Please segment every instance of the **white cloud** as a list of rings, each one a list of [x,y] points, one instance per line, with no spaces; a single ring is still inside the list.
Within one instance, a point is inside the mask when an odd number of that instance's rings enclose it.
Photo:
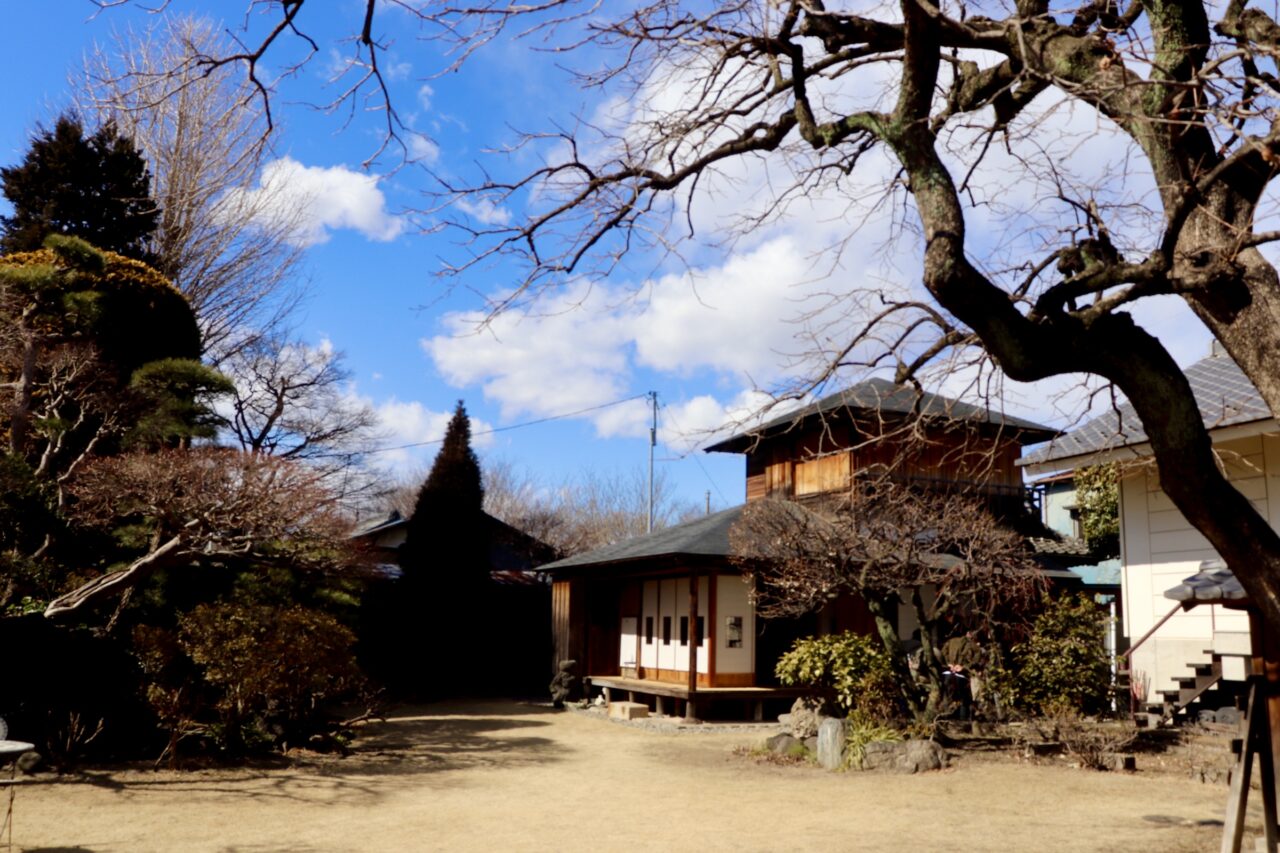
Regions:
[[[418,103],[423,110],[429,110],[431,106],[434,90],[429,84],[423,83],[419,88],[417,92],[417,99]]]
[[[379,178],[340,166],[328,167],[306,166],[287,156],[270,162],[263,168],[258,187],[251,190],[232,190],[219,199],[219,204],[230,209],[250,209],[265,218],[297,221],[296,242],[305,246],[325,242],[333,230],[352,229],[372,240],[389,242],[404,231],[405,221],[387,211],[385,197],[378,185]]]
[[[482,198],[476,199],[461,197],[452,202],[454,206],[462,211],[470,217],[485,225],[508,225],[512,220],[511,211],[489,199]]]
[[[406,144],[410,160],[430,165],[438,162],[440,154],[439,146],[430,138],[426,135],[415,131],[408,131],[406,135]]]
[[[484,326],[481,313],[454,313],[443,318],[446,333],[421,342],[443,377],[456,386],[481,384],[487,397],[499,402],[504,416],[558,414],[605,403],[626,395],[627,356],[619,344],[624,316],[614,315],[606,287],[592,288],[582,283],[538,303],[536,314],[509,310]]]
[[[415,400],[402,401],[393,397],[377,404],[366,398],[358,398],[373,407],[385,438],[382,446],[393,449],[371,456],[373,464],[384,470],[400,469],[413,464],[429,464],[436,454],[453,414],[452,410],[436,411]],[[476,448],[489,447],[493,442],[490,423],[471,417],[472,446]],[[403,447],[403,445],[418,445],[413,447]]]

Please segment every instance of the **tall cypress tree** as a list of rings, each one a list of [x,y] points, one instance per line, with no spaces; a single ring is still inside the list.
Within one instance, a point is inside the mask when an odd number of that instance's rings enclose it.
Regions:
[[[98,247],[152,264],[153,260],[146,247],[158,221],[159,211],[150,194],[150,175],[145,161],[128,138],[120,136],[115,126],[108,122],[86,137],[81,121],[69,115],[60,116],[52,129],[38,130],[21,165],[0,168],[0,190],[15,208],[12,216],[0,217],[0,253],[38,250],[47,236],[54,233],[80,237]]]
[[[489,587],[491,532],[482,508],[483,490],[479,462],[470,445],[470,423],[463,402],[459,401],[433,466],[418,495],[400,554],[404,605],[411,609],[413,618],[403,620],[402,628],[409,628],[409,636],[399,644],[409,656],[400,675],[410,693],[444,695],[469,691],[489,649],[480,614]]]

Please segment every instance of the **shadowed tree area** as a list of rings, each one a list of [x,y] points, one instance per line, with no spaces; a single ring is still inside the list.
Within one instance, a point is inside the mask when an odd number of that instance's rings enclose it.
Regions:
[[[151,197],[149,168],[131,141],[120,135],[114,123],[106,122],[86,137],[81,120],[66,114],[57,119],[52,129],[38,130],[21,165],[0,168],[0,188],[15,210],[11,216],[0,217],[0,252],[9,253],[39,250],[50,233],[82,238],[99,248],[151,263],[152,259],[148,246],[159,219],[159,209]]]

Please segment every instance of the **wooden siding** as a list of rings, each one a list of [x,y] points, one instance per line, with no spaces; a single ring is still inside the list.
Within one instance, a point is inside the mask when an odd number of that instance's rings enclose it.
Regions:
[[[847,426],[818,424],[763,441],[747,455],[747,500],[755,500],[767,496],[796,497],[848,489],[852,473],[876,466],[889,466],[899,477],[935,481],[975,481],[1006,488],[1022,487],[1021,471],[1015,466],[1021,449],[1016,440],[986,431],[956,427],[927,427],[923,444],[904,455],[902,440],[891,435],[879,441],[870,441],[876,433],[868,426],[857,432]]]
[[[1175,605],[1163,593],[1197,570],[1200,561],[1218,556],[1207,539],[1186,520],[1160,488],[1155,468],[1146,466],[1131,471],[1121,480],[1121,513],[1124,614],[1124,632],[1132,639],[1140,637]],[[1215,632],[1247,632],[1248,621],[1244,613],[1208,604],[1175,615],[1134,653],[1133,669],[1150,678],[1150,694],[1176,686],[1174,679],[1187,673],[1187,664],[1208,659],[1203,651],[1211,646]],[[1275,527],[1280,519],[1280,436],[1267,435],[1233,440],[1217,445],[1223,469],[1231,482]]]
[[[586,674],[584,668],[587,664],[583,628],[584,620],[584,582],[580,580],[561,580],[552,583],[552,595],[553,670],[562,659],[578,661],[578,675]]]

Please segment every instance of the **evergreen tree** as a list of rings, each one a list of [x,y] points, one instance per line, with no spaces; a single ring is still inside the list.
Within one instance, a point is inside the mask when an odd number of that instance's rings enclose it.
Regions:
[[[470,445],[470,424],[463,403],[459,401],[432,469],[418,495],[401,552],[402,579],[398,605],[403,608],[397,621],[400,638],[395,644],[402,659],[389,679],[408,694],[438,696],[471,692],[491,650],[485,630],[476,630],[476,616],[489,596],[491,530],[482,508],[483,490],[479,463]]]
[[[13,215],[0,217],[0,254],[38,250],[47,236],[54,233],[80,237],[100,248],[150,263],[154,262],[145,247],[157,224],[159,212],[150,194],[150,175],[145,161],[128,138],[120,136],[113,123],[105,124],[86,137],[81,121],[67,114],[58,118],[53,128],[38,130],[21,165],[0,169],[0,190],[14,207]]]
[[[478,460],[470,444],[470,423],[463,402],[459,401],[447,429],[441,448],[417,497],[413,514],[409,522],[400,560],[405,579],[412,584],[460,585],[488,579],[488,544],[484,522],[482,477]]]

